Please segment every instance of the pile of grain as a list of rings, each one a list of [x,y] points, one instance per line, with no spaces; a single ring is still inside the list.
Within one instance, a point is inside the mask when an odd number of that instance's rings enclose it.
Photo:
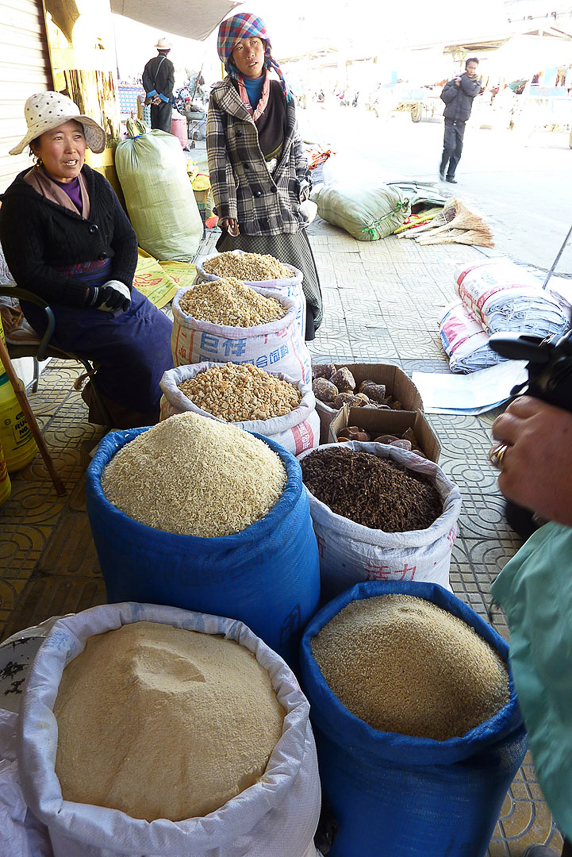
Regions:
[[[381,458],[370,453],[354,451],[341,446],[315,450],[301,461],[303,480],[309,491],[335,513],[364,526],[386,532],[404,532],[426,529],[443,513],[443,503],[437,490],[427,477],[388,459]]]
[[[294,273],[274,257],[268,254],[262,255],[255,253],[241,253],[225,252],[204,262],[203,268],[208,273],[217,275],[221,277],[234,277],[247,282],[257,282],[281,279],[291,279]]]
[[[226,363],[208,369],[181,383],[179,388],[196,406],[213,415],[229,422],[236,422],[254,420],[266,420],[288,414],[297,408],[302,398],[301,393],[295,385],[250,364],[240,364]]]
[[[186,291],[179,301],[181,311],[198,320],[207,321],[218,325],[245,328],[263,325],[281,319],[287,314],[287,310],[278,300],[260,295],[252,288],[236,278],[228,277],[214,281],[196,285]]]
[[[433,604],[422,599],[406,595],[387,595],[352,602],[330,621],[312,641],[313,654],[329,687],[350,712],[378,730],[443,741],[464,734],[493,716],[509,699],[509,681],[505,664],[493,649],[465,622]]]
[[[58,729],[56,768],[64,799],[116,809],[149,822],[160,817],[177,821],[210,813],[259,780],[282,733],[284,715],[268,675],[249,651],[230,640],[151,622],[140,622],[88,638],[85,650],[64,669],[54,708]]]
[[[108,500],[130,517],[148,526],[173,533],[207,537],[225,536],[241,531],[267,514],[282,494],[286,483],[286,471],[279,457],[262,441],[236,427],[190,413],[174,416],[139,435],[119,450],[103,470],[102,487]]]

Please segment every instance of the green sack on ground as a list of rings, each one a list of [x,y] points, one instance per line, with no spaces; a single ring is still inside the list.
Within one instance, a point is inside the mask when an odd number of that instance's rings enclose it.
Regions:
[[[140,136],[120,142],[115,150],[115,162],[117,173],[124,195],[128,212],[141,248],[158,260],[190,261],[194,258],[203,234],[203,225],[186,167],[186,159],[178,138],[165,132],[154,130]]]
[[[371,241],[383,238],[393,233],[395,229],[401,225],[410,212],[410,202],[400,189],[383,184],[371,186],[358,186],[337,183],[325,186],[311,197],[317,203],[319,216],[330,223],[341,227],[359,241]]]

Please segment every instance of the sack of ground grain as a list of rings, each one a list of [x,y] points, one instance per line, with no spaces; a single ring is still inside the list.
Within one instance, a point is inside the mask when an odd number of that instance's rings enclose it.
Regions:
[[[281,373],[271,374],[250,364],[218,363],[202,363],[169,370],[162,376],[161,421],[176,414],[190,412],[231,423],[240,428],[271,438],[295,455],[318,446],[320,433],[320,420],[315,408],[315,397],[308,385],[296,382]]]
[[[461,506],[460,491],[434,462],[393,446],[372,442],[350,441],[342,445],[330,444],[300,455],[303,478],[309,495],[310,509],[320,553],[320,571],[324,597],[330,598],[359,582],[373,580],[431,581],[450,589],[449,568]],[[371,460],[368,455],[377,457],[379,461]]]
[[[20,717],[17,755],[23,793],[31,812],[49,828],[54,857],[110,857],[117,854],[152,854],[158,857],[238,857],[246,852],[267,857],[316,857],[312,842],[319,816],[320,790],[315,750],[306,701],[290,668],[244,624],[225,618],[149,604],[107,604],[59,620],[47,636],[28,675]],[[209,805],[217,790],[223,803]],[[105,781],[116,767],[112,783]]]
[[[446,308],[440,322],[440,335],[443,348],[450,362],[451,372],[467,373],[489,367],[497,364],[505,359],[492,350],[489,344],[489,336],[472,312],[468,310],[461,300],[456,300]]]
[[[318,552],[298,461],[279,444],[228,424],[189,412],[175,416],[153,427],[110,433],[100,444],[86,475],[86,506],[109,601],[133,601],[163,603],[240,619],[288,661],[295,662],[301,630],[317,607],[319,596],[319,567]]]
[[[337,183],[324,186],[311,197],[317,202],[319,216],[330,223],[342,228],[359,241],[372,241],[384,238],[393,233],[397,227],[401,226],[410,212],[410,201],[399,188],[380,183],[358,185],[352,184]]]
[[[322,783],[338,832],[329,857],[393,857],[407,852],[408,857],[443,857],[444,852],[465,857],[484,857],[508,789],[526,753],[526,734],[508,667],[508,644],[468,606],[436,583],[376,582],[358,584],[326,605],[308,624],[301,645],[301,683],[310,703]],[[368,601],[409,596],[413,604],[401,607],[401,621],[392,628],[378,617],[372,624]],[[375,727],[350,710],[355,705],[357,711],[374,688],[376,715],[385,710],[387,731]],[[451,738],[420,737],[403,734],[402,721],[409,715],[414,731],[422,731],[431,725],[449,735],[451,724],[467,730]],[[338,623],[336,660],[325,651]],[[325,672],[345,697],[345,703],[327,682]],[[482,706],[478,717],[474,717],[476,704]]]
[[[180,289],[174,297],[172,306],[174,318],[171,343],[174,365],[178,366],[203,362],[224,362],[249,363],[272,372],[281,372],[296,380],[307,383],[311,376],[311,361],[309,352],[303,340],[296,320],[297,310],[293,299],[280,296],[268,289],[254,289],[233,278],[194,285],[192,289]]]
[[[544,337],[564,333],[569,329],[569,315],[542,287],[542,283],[524,269],[509,260],[497,260],[491,259],[468,266],[464,266],[457,270],[455,275],[459,295],[465,305],[481,322],[488,333],[514,332]]]
[[[273,256],[250,253],[238,249],[208,256],[196,264],[197,277],[196,282],[212,281],[224,276],[234,277],[255,288],[264,288],[294,300],[297,308],[297,322],[303,340],[305,335],[306,302],[302,287],[303,273],[295,267],[280,261]]]

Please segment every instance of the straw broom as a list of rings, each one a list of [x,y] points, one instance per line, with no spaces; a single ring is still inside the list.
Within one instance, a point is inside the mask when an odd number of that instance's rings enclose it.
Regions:
[[[427,224],[412,228],[397,235],[398,238],[411,238],[415,239],[417,235],[425,231],[433,229],[440,226],[447,226],[454,218],[457,212],[457,205],[459,201],[455,199],[450,199],[445,204],[438,215]]]
[[[445,243],[460,243],[488,247],[493,247],[494,243],[492,233],[482,220],[480,229],[469,229],[455,228],[444,231],[438,231],[438,234],[430,233],[420,237],[418,243],[422,245]]]

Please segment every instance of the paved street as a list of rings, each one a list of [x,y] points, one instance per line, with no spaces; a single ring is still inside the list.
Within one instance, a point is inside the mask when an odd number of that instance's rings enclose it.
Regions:
[[[300,127],[304,139],[335,150],[339,160],[356,165],[356,178],[381,171],[384,179],[404,177],[436,182],[446,195],[457,195],[469,207],[483,216],[493,231],[497,249],[518,261],[544,269],[549,269],[572,223],[572,150],[569,146],[569,135],[538,131],[527,138],[510,131],[467,125],[463,156],[458,168],[456,186],[439,183],[437,171],[442,147],[443,118],[428,119],[413,124],[408,113],[393,113],[389,119],[376,118],[372,112],[333,105],[327,108],[312,105],[306,110],[300,110]],[[556,273],[572,276],[572,240],[560,260]]]

